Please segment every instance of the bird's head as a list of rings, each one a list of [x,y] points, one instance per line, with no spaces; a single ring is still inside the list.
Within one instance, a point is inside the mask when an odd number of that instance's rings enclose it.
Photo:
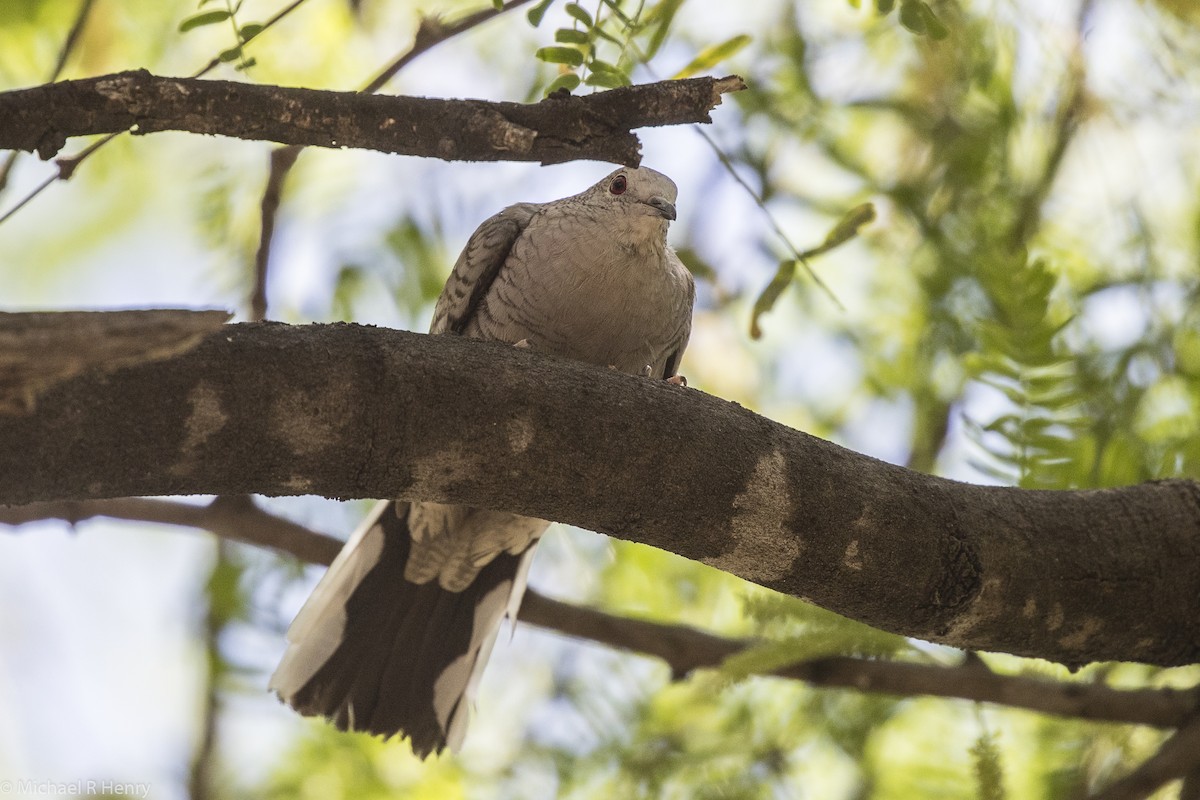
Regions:
[[[667,222],[676,218],[676,207],[677,187],[671,179],[661,173],[647,167],[635,168],[626,168],[617,169],[588,190],[589,199],[597,204],[620,209],[625,213],[647,218],[659,224],[664,231]]]

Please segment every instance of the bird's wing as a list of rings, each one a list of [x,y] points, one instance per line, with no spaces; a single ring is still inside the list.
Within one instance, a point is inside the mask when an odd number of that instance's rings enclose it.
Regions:
[[[471,236],[457,260],[435,307],[430,333],[462,333],[508,257],[512,247],[540,207],[536,204],[523,203],[511,206],[484,221]]]
[[[670,345],[661,378],[670,378],[677,374],[679,365],[690,338],[695,294],[695,283],[690,273],[673,250],[667,249],[667,259],[673,262],[670,266],[685,276],[687,291],[681,295],[676,317],[678,324],[677,332]]]

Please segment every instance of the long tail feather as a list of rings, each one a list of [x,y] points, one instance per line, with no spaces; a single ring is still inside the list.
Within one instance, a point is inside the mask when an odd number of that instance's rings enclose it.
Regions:
[[[440,588],[436,580],[420,585],[403,578],[411,546],[407,518],[408,504],[384,501],[375,508],[345,546],[291,626],[287,651],[270,684],[282,699],[301,713],[328,717],[341,729],[409,737],[415,753],[422,757],[448,746],[457,751],[465,734],[470,692],[477,683],[504,614],[517,603],[523,587],[522,562],[532,556],[533,546],[521,554],[502,553],[489,562],[461,593]]]

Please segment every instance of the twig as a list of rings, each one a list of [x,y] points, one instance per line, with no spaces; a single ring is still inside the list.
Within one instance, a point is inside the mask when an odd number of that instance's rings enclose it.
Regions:
[[[778,238],[791,253],[795,261],[801,265],[814,282],[833,302],[842,312],[847,308],[813,268],[805,252],[800,251],[783,229],[779,222],[767,207],[765,202],[754,189],[737,171],[731,160],[708,134],[708,133],[695,125],[693,128],[710,147],[728,173],[743,189],[751,198],[763,213],[766,220]]]
[[[261,202],[261,217],[260,240],[255,256],[254,285],[250,300],[251,312],[251,319],[257,321],[265,320],[267,311],[267,281],[271,248],[277,215],[281,200],[283,183],[303,148],[293,145],[275,148],[270,155],[270,168],[266,187]]]
[[[794,260],[801,265],[814,282],[832,301],[841,311],[846,312],[845,306],[831,289],[813,268],[807,257],[807,253],[802,253],[786,233],[762,197],[737,171],[731,159],[708,133],[698,126],[693,126],[693,130],[701,137],[716,156],[724,169],[757,205],[774,233],[791,253]],[[654,79],[658,79],[654,70],[649,67],[647,55],[630,39],[628,42],[632,47],[643,65]]]
[[[1075,45],[1069,56],[1070,61],[1067,71],[1067,83],[1057,110],[1058,116],[1045,167],[1036,184],[1018,198],[1017,206],[1019,210],[1009,235],[1010,245],[1014,250],[1025,246],[1040,220],[1042,205],[1054,184],[1067,151],[1077,132],[1085,101],[1084,91],[1086,82],[1085,61],[1082,51],[1083,33],[1082,28],[1090,16],[1095,0],[1083,0],[1077,12]]]
[[[82,0],[77,16],[68,33],[48,80],[50,82],[57,80],[82,31],[95,0]],[[6,158],[0,169],[0,193],[6,187],[10,173],[21,151],[13,150]],[[0,223],[14,212],[10,211],[0,218]],[[28,201],[27,198],[21,205]]]
[[[188,800],[208,800],[214,796],[214,786],[216,774],[216,747],[221,716],[220,685],[223,659],[220,648],[221,636],[227,621],[218,611],[218,601],[214,596],[221,571],[228,569],[230,541],[218,538],[215,559],[205,585],[203,601],[206,607],[202,627],[202,638],[206,659],[203,683],[202,725],[189,766],[188,775]]]
[[[146,498],[126,498],[77,502],[69,501],[38,503],[19,506],[0,506],[0,524],[19,525],[43,519],[60,519],[73,524],[96,517],[106,517],[135,521],[204,529],[219,537],[264,547],[290,554],[305,562],[329,565],[342,546],[340,541],[266,512],[249,498],[242,496],[219,497],[207,505],[194,505],[181,502]]]
[[[75,20],[70,29],[59,54],[49,80],[53,81],[58,78],[83,29],[95,0],[83,0]]]
[[[500,8],[491,7],[467,15],[451,23],[443,25],[437,18],[424,18],[421,22],[411,48],[386,67],[364,86],[361,92],[368,94],[375,93],[381,88],[404,67],[418,57],[439,44],[498,16],[526,4],[532,0],[510,0]]]
[[[1200,716],[1195,716],[1162,745],[1158,751],[1131,773],[1103,790],[1091,796],[1090,800],[1142,800],[1149,797],[1165,784],[1176,779],[1187,777],[1188,781],[1194,783],[1194,774],[1200,767]]]
[[[955,668],[848,657],[827,657],[794,664],[771,673],[779,677],[804,681],[816,687],[843,688],[903,696],[923,695],[986,702],[1078,719],[1174,727],[1184,724],[1200,707],[1194,690],[1121,690],[1098,684],[1068,683],[994,673],[975,658]],[[134,498],[0,507],[0,523],[14,525],[50,517],[74,522],[97,516],[204,528],[221,537],[272,548],[311,563],[330,564],[343,542],[265,512],[247,497],[218,498],[206,507],[171,501]],[[529,589],[522,604],[518,619],[537,626],[665,660],[678,679],[697,669],[718,667],[729,657],[759,642],[755,640],[722,637],[687,626],[658,623],[614,615],[600,610],[558,601]],[[1172,769],[1195,766],[1200,740],[1196,739],[1190,751],[1183,747],[1200,735],[1200,727],[1193,723],[1178,746],[1162,761]],[[1191,762],[1180,762],[1179,753],[1192,753]]]
[[[59,180],[68,180],[78,166],[95,152],[126,131],[126,130],[111,133],[88,146],[76,154],[56,159],[57,171],[29,192],[11,208],[0,216],[1,225],[45,190]],[[294,0],[290,4],[275,14],[257,31],[245,39],[244,46],[280,21],[307,0]],[[213,58],[210,62],[192,74],[193,79],[202,77],[221,63],[220,58]],[[94,0],[85,0],[85,7],[68,37],[68,43],[72,45],[79,32],[75,27],[82,28],[82,15]],[[8,170],[20,151],[14,150],[0,175],[0,190],[2,190],[7,179]],[[51,80],[55,80],[65,59],[66,47],[60,56],[60,61]]]
[[[284,182],[304,147],[297,145],[287,145],[273,150],[270,159],[270,170],[261,205],[261,220],[260,239],[255,258],[255,279],[251,299],[252,320],[265,320],[267,309],[266,283],[276,219],[279,209]],[[511,0],[501,8],[488,8],[468,15],[445,26],[434,18],[423,18],[411,48],[386,67],[360,91],[365,94],[373,94],[381,88],[401,69],[416,58],[438,44],[475,27],[501,14],[525,4],[531,0]]]
[[[266,21],[263,26],[241,42],[243,47],[260,36],[294,11],[307,0],[294,0]],[[219,57],[214,57],[205,66],[193,73],[191,77],[196,78],[204,76],[222,63]]]

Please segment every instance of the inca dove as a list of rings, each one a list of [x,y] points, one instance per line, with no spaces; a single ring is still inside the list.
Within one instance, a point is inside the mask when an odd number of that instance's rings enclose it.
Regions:
[[[407,735],[418,756],[462,745],[471,693],[480,676],[503,615],[516,612],[535,545],[549,523],[508,513],[440,504],[385,501],[377,505],[341,552],[289,629],[289,647],[270,684],[280,697],[302,713],[328,716],[342,729]],[[675,219],[676,186],[656,170],[619,169],[581,194],[546,204],[515,204],[484,222],[469,239],[436,305],[431,331],[529,345],[536,349],[632,373],[671,378],[689,338],[694,290],[691,276],[665,241],[668,221]]]

